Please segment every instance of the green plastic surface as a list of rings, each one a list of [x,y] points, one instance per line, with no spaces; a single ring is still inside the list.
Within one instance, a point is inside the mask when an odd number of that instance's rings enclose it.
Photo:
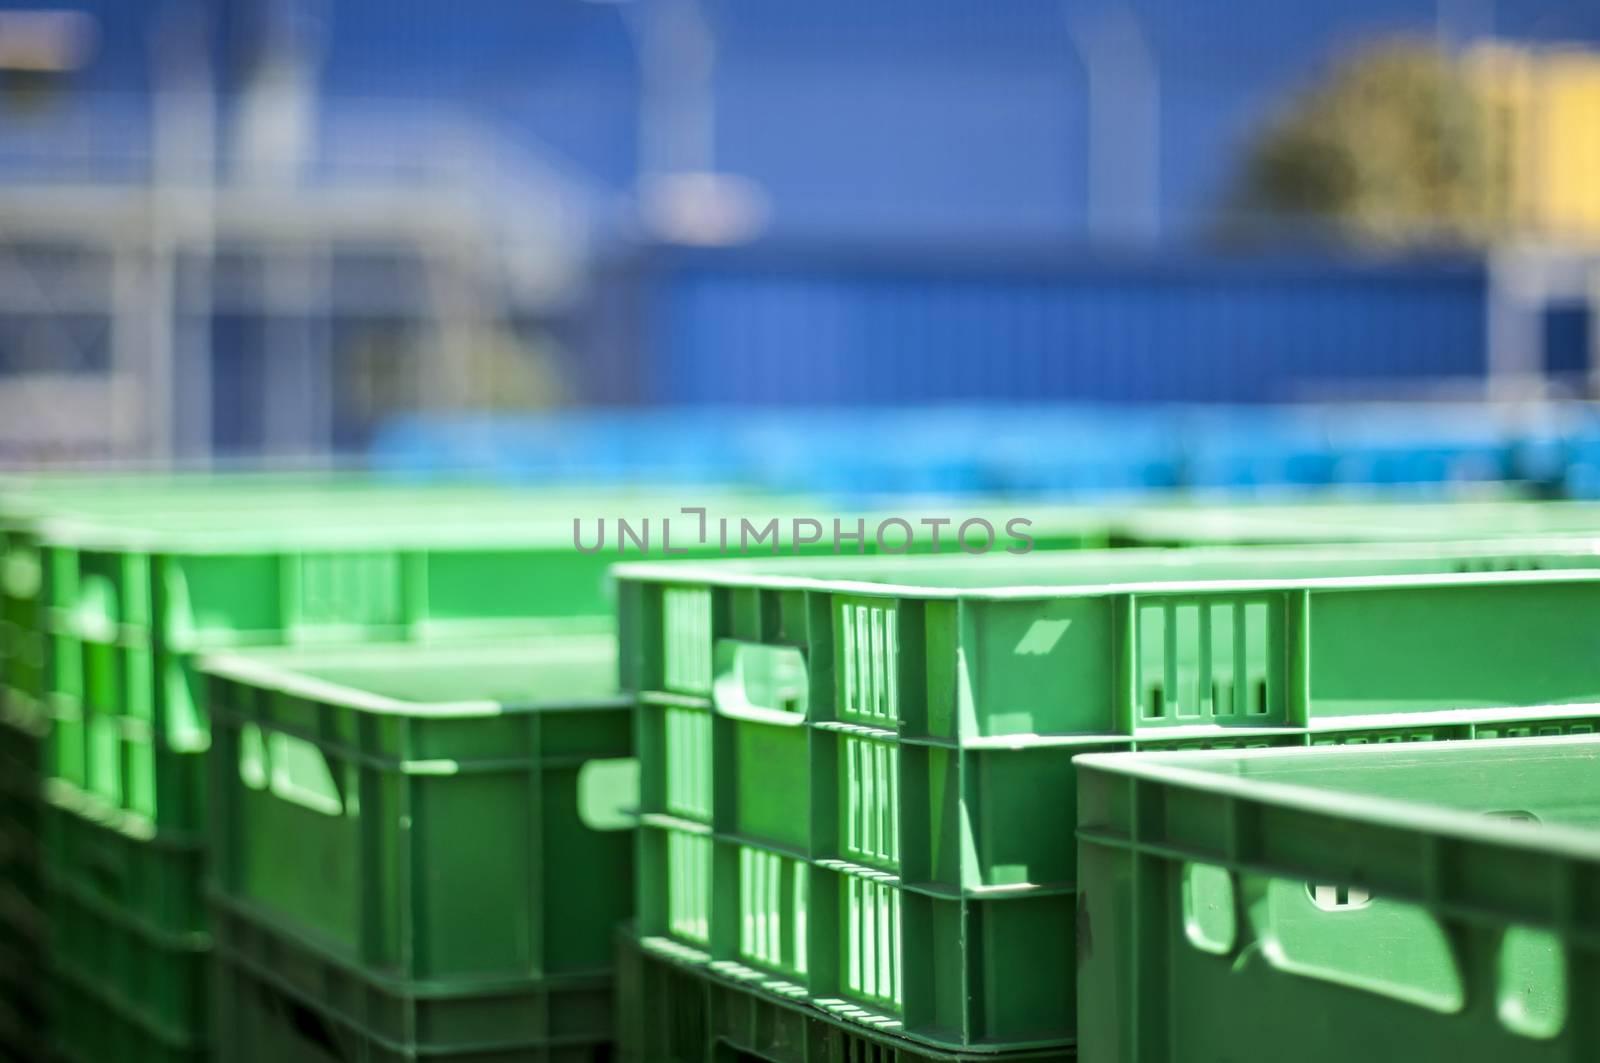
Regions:
[[[608,1063],[614,1035],[614,989],[610,976],[588,975],[441,990],[379,978],[306,948],[221,901],[217,913],[218,941],[216,978],[218,1057],[228,1063],[389,1063],[407,1059],[472,1063]]]
[[[0,1009],[0,1059],[32,1060],[36,1058],[45,1014],[44,988],[39,973],[46,961],[42,871],[39,772],[40,739],[35,720],[13,710],[18,704],[0,689]]]
[[[105,996],[93,982],[58,973],[52,984],[53,1011],[51,1028],[54,1033],[46,1058],[60,1063],[103,1063],[109,1059],[121,1063],[208,1063],[213,1057],[208,1047],[183,1034],[155,1029],[116,999]],[[17,1063],[37,1063],[40,1057],[27,1055]]]
[[[22,699],[0,693],[0,883],[10,884],[31,899],[38,900],[40,788],[41,720],[34,714],[24,712]]]
[[[605,972],[610,964],[609,928],[631,912],[631,811],[638,799],[627,701],[614,691],[615,643],[605,637],[452,648],[368,647],[339,651],[271,650],[221,655],[208,661],[216,740],[211,755],[214,878],[222,896],[333,958],[381,977],[452,987]]]
[[[184,837],[128,831],[123,817],[102,818],[104,808],[56,780],[48,783],[41,831],[45,866],[52,881],[86,897],[114,907],[149,926],[171,935],[206,933],[208,921],[203,894],[203,849],[199,842]]]
[[[41,976],[45,961],[46,915],[35,900],[24,895],[14,883],[0,883],[0,1060],[30,1061],[40,1058],[45,1050],[43,1039],[48,1002],[45,981]]]
[[[1075,852],[1052,827],[1075,814],[1074,754],[1114,749],[1351,744],[1594,732],[1600,719],[1600,681],[1590,632],[1600,618],[1600,571],[1587,544],[1501,544],[1416,547],[1056,554],[1005,561],[992,558],[621,566],[623,684],[637,693],[636,733],[642,768],[638,917],[641,932],[764,971],[798,999],[838,1002],[842,1016],[950,1050],[985,1051],[1071,1043],[1074,1031]]]
[[[710,968],[703,957],[664,938],[638,940],[628,929],[617,934],[620,1058],[627,1063],[724,1063],[729,1060],[780,1063],[950,1063],[998,1058],[992,1055],[945,1052],[881,1032],[875,1033],[767,988],[759,972],[730,964]],[[1060,1063],[1077,1058],[1069,1049],[1011,1052],[1000,1058],[1017,1063]]]
[[[1469,1062],[1591,1059],[1600,1053],[1600,1020],[1585,1000],[1600,980],[1600,739],[1589,737],[1351,749],[1093,756],[1080,759],[1079,839],[1083,901],[1079,956],[1081,1046],[1086,1058],[1108,1061],[1278,1061],[1291,1044],[1293,1057],[1310,1063],[1391,1058]]]
[[[58,1050],[81,1060],[201,1058],[207,1030],[210,940],[205,934],[171,934],[67,878],[47,875],[47,907],[50,930],[50,981],[53,999],[52,1029]],[[101,1040],[107,1030],[121,1030],[129,1039],[128,1048],[109,1047],[115,1043]]]

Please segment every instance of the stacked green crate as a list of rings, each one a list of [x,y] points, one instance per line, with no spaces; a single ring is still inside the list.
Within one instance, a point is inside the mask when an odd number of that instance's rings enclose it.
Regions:
[[[1112,1063],[1276,1063],[1285,1059],[1337,1063],[1358,1059],[1539,1063],[1600,1058],[1600,1022],[1587,1000],[1600,979],[1600,741],[1594,737],[1417,747],[1091,756],[1079,760],[1078,832],[1083,896],[1079,1011],[1085,1058]]]
[[[30,616],[21,602],[30,601],[37,573],[26,565],[27,557],[11,553],[12,534],[0,525],[0,1059],[9,1051],[20,1059],[36,1053],[33,1034],[42,1024],[43,1001],[36,974],[42,956],[44,927],[39,884],[38,806],[39,756],[44,721],[30,703],[7,695],[5,680],[17,668],[9,663],[15,654],[24,652],[18,632],[29,631]],[[30,651],[34,644],[30,634],[24,645]]]
[[[768,1063],[959,1063],[974,1056],[948,1052],[879,1030],[875,1032],[812,1007],[804,1001],[762,992],[757,972],[710,963],[694,949],[676,949],[657,939],[647,950],[629,929],[618,935],[617,956],[620,1058],[628,1063],[694,1063],[729,1060],[759,1060]],[[1006,1063],[1066,1063],[1079,1057],[1070,1047],[1006,1053]]]
[[[627,703],[615,690],[615,647],[607,638],[431,649],[390,646],[340,650],[262,650],[216,656],[208,662],[214,741],[211,755],[213,876],[220,973],[219,1057],[230,1060],[385,1059],[598,1061],[608,1057],[613,1036],[610,933],[631,911],[631,814],[638,788]]]
[[[670,957],[693,956],[759,992],[953,1054],[1051,1048],[1073,1043],[1078,887],[1074,853],[1060,827],[1074,818],[1074,754],[1109,749],[1369,743],[1593,732],[1600,717],[1600,683],[1589,632],[1600,618],[1600,557],[1587,542],[1505,543],[1484,545],[1055,553],[1013,558],[806,559],[619,566],[624,686],[637,694],[636,739],[642,766],[638,931],[645,949]]]
[[[45,963],[44,935],[46,928],[40,862],[44,825],[39,797],[42,742],[48,726],[43,697],[45,685],[44,634],[41,620],[44,552],[32,524],[51,513],[116,511],[144,498],[123,490],[123,481],[88,476],[44,477],[24,485],[14,477],[0,483],[0,1044],[22,1059],[41,1055],[45,1006],[44,981],[38,976]]]
[[[566,491],[525,503],[521,498],[484,499],[421,491],[411,496],[361,492],[251,501],[243,492],[219,504],[213,495],[140,520],[54,518],[37,523],[41,576],[37,612],[43,650],[38,701],[50,723],[43,773],[53,819],[98,832],[87,848],[120,848],[121,838],[137,841],[132,850],[180,881],[194,881],[203,856],[200,764],[211,737],[193,666],[198,655],[220,649],[284,643],[454,639],[613,626],[605,568],[619,555],[613,549],[584,554],[573,549],[574,518],[675,514],[676,501],[639,495],[604,502]],[[51,831],[47,864],[62,920],[125,911],[116,903],[127,891],[118,879],[86,874],[69,836],[91,831]],[[193,1050],[199,1023],[181,1031],[151,1019],[160,1009],[126,993],[108,1001],[149,1027],[150,1040],[176,1052]],[[205,948],[204,919],[196,917],[167,928],[180,937],[144,935],[161,956],[195,955]],[[1075,544],[1095,537],[1093,518],[1067,511],[1037,531],[1040,542]],[[709,516],[754,514],[760,522],[804,510],[794,502],[730,497]],[[696,545],[682,537],[672,550],[716,550],[716,543]],[[668,551],[658,532],[646,551],[659,557]]]
[[[59,474],[0,480],[0,1043],[29,1058],[36,1053],[32,1034],[42,1026],[43,982],[36,976],[44,961],[40,850],[46,827],[39,800],[40,758],[50,710],[75,705],[71,691],[52,690],[46,650],[60,646],[46,629],[46,584],[57,553],[40,533],[41,525],[68,517],[111,523],[154,519],[189,532],[298,524],[311,526],[450,519],[542,519],[547,525],[558,516],[595,506],[594,495],[570,490],[539,491],[460,483],[409,486],[353,474],[237,475],[228,476]],[[55,812],[48,824],[52,847],[69,861],[93,865],[93,853],[123,848],[102,815],[88,819]],[[150,850],[167,867],[166,880],[193,888],[196,858],[192,839],[148,838],[149,830],[135,830],[136,851]],[[121,896],[121,878],[101,867],[72,881],[90,879],[101,896]],[[57,903],[67,940],[86,919],[64,891]],[[623,497],[645,511],[666,509],[671,499],[632,492]],[[610,608],[594,579],[594,599],[582,610],[599,615]],[[68,790],[59,794],[67,808],[77,804]],[[710,497],[725,503],[735,496],[710,491]],[[77,579],[67,563],[67,583]]]
[[[366,527],[354,528],[355,515],[320,507],[304,516],[274,508],[270,530],[258,513],[152,518],[135,527],[48,522],[42,525],[44,694],[51,729],[44,746],[45,866],[63,1009],[82,1001],[118,1014],[153,1058],[190,1058],[204,1051],[203,970],[211,928],[197,897],[204,856],[203,758],[211,737],[195,664],[199,655],[216,649],[280,643],[443,640],[610,628],[604,557],[572,551],[570,522],[528,509],[436,511],[428,527],[378,524],[384,514],[368,502],[359,510]],[[63,1034],[74,1034],[86,1023],[67,1010],[58,1016]],[[151,897],[163,905],[160,917],[138,904]]]
[[[183,610],[190,573],[207,594],[241,594],[269,608],[279,583],[270,554],[297,537],[328,545],[329,528],[425,514],[434,521],[455,520],[469,537],[481,522],[513,520],[506,542],[542,553],[541,566],[519,588],[494,575],[483,582],[554,614],[589,614],[595,624],[609,624],[602,569],[617,555],[580,556],[570,549],[570,513],[612,519],[625,510],[639,517],[675,513],[681,499],[625,493],[626,510],[578,491],[539,492],[531,509],[525,493],[437,485],[415,490],[344,478],[320,481],[180,477],[155,484],[148,478],[70,483],[29,496],[33,520],[15,520],[9,559],[15,592],[5,596],[11,645],[22,649],[6,655],[7,744],[34,765],[49,716],[60,720],[50,765],[52,814],[44,825],[34,804],[36,769],[16,788],[23,797],[9,819],[32,850],[48,836],[56,874],[56,916],[66,941],[133,941],[135,960],[190,971],[208,942],[194,891],[201,859],[194,775],[205,739],[201,707],[187,689],[187,661],[198,646],[232,642],[232,633],[184,633],[193,625],[179,615],[160,655],[166,666],[157,685],[152,680],[157,655],[147,626],[155,610],[157,565]],[[89,954],[73,969],[127,971],[115,979],[129,991],[122,1013],[147,1042],[187,1053],[197,1039],[175,1016],[196,1013],[190,991],[154,1002],[136,995],[195,980],[189,975],[148,979],[149,970]],[[299,614],[281,635],[272,625],[238,636],[248,642],[437,635],[437,618],[380,631],[306,622]],[[164,882],[178,917],[137,934],[114,924],[132,877]],[[15,999],[31,998],[23,1028],[37,1026],[33,971],[40,965],[36,932],[45,922],[35,903],[18,914],[0,912],[19,947]],[[1055,509],[1034,529],[1040,540],[1057,546],[1094,542],[1101,536],[1094,516]],[[341,592],[397,601],[390,579],[400,579],[395,563],[372,558],[363,577],[343,583]],[[153,866],[83,873],[95,852],[129,851]],[[341,589],[338,559],[323,558],[321,577],[280,571],[283,580],[325,582],[324,599]],[[794,500],[748,500],[761,524],[776,509],[815,514],[819,508]],[[472,558],[455,558],[455,573],[439,576],[441,585],[473,586]],[[468,603],[447,624],[467,635],[478,629],[466,617],[481,610]],[[95,1000],[93,982],[62,985],[76,1000]],[[259,524],[309,525],[311,532],[265,534]],[[118,511],[133,515],[144,527],[137,534],[114,524]],[[99,529],[61,525],[63,513],[99,521]],[[11,877],[31,883],[38,879],[35,856]],[[694,500],[725,503],[739,497],[701,491]],[[263,581],[255,588],[226,586],[240,576]],[[51,512],[53,530],[41,541],[38,525]],[[95,909],[94,899],[109,901],[110,911]],[[506,558],[476,558],[491,567]],[[154,560],[163,547],[175,557]]]

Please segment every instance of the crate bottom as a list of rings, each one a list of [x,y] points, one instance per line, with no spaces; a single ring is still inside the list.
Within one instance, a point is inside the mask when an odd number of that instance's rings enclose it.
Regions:
[[[653,948],[624,927],[617,935],[620,1063],[949,1063],[1060,1063],[1078,1058],[1073,1048],[1000,1052],[948,1053],[889,1034],[877,1034],[833,1016],[808,1003],[787,999],[720,975],[687,953]]]
[[[206,1028],[209,1018],[210,942],[203,934],[171,935],[103,898],[81,891],[68,880],[50,878],[47,911],[50,938],[47,965],[51,976],[52,1010],[59,1036],[82,1036],[74,1027],[101,1020],[140,1031],[138,1039],[169,1048],[177,1058],[206,1041]],[[89,1056],[92,1063],[120,1057],[113,1055]]]
[[[230,1063],[378,1063],[412,1063],[417,1060],[438,1063],[613,1063],[613,1046],[608,1042],[459,1048],[398,1044],[375,1037],[317,1000],[299,993],[224,951],[219,953],[217,984],[219,1055]]]
[[[52,789],[55,799],[43,806],[43,879],[46,891],[63,882],[78,894],[102,901],[128,916],[169,935],[204,934],[209,927],[202,887],[205,876],[205,847],[165,831],[147,837],[122,829],[115,815],[94,807],[57,780]]]
[[[388,975],[338,959],[308,937],[273,924],[265,914],[243,902],[213,894],[212,910],[217,946],[231,994],[247,1003],[253,998],[238,989],[251,986],[256,998],[270,996],[285,1002],[283,1009],[329,1034],[314,1043],[344,1046],[347,1054],[331,1058],[352,1060],[433,1059],[493,1063],[513,1059],[589,1063],[610,1059],[615,1033],[615,991],[611,972],[484,982],[424,982]]]
[[[54,1018],[52,1044],[56,1058],[63,1063],[104,1063],[113,1059],[120,1063],[207,1063],[211,1058],[207,1047],[201,1042],[159,1031],[134,1015],[90,980],[68,970],[58,968],[51,977],[52,1013]]]
[[[47,1055],[47,1016],[45,999],[35,975],[25,993],[18,991],[23,987],[11,986],[0,986],[0,1062],[35,1063]]]

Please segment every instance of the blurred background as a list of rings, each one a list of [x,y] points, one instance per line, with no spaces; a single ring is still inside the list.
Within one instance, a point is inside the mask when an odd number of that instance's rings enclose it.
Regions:
[[[207,0],[0,5],[0,460],[6,463],[306,461],[433,469],[473,466],[525,477],[707,478],[843,490],[1103,491],[1399,485],[1441,492],[1511,482],[1544,494],[1600,495],[1600,254],[1600,5],[1582,0],[1355,0],[1323,5],[1155,0],[740,4],[725,0]]]

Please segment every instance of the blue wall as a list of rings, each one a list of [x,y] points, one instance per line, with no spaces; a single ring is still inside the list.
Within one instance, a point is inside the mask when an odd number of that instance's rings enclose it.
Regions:
[[[1247,402],[1344,394],[1362,381],[1391,396],[1429,378],[1481,376],[1485,365],[1484,274],[1479,262],[1184,257],[1155,260],[1088,260],[1051,254],[884,254],[768,250],[710,253],[660,252],[627,262],[605,276],[578,367],[593,398],[622,402],[802,404],[1065,400]]]

